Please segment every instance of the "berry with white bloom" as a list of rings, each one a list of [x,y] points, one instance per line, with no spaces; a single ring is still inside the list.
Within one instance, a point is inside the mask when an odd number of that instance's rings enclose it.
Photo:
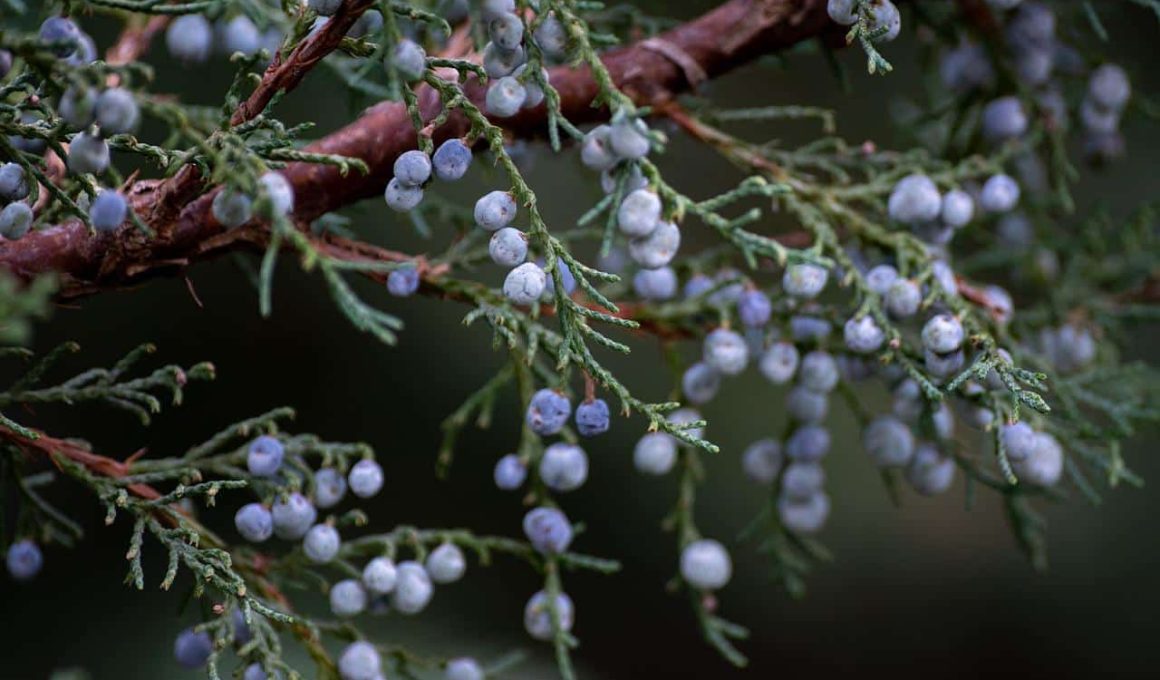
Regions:
[[[528,426],[533,432],[542,436],[557,434],[562,430],[571,414],[572,408],[570,400],[563,393],[547,388],[542,388],[535,393],[529,403],[526,413],[525,419]]]
[[[980,205],[984,210],[994,213],[1003,213],[1012,210],[1018,202],[1020,197],[1020,190],[1016,181],[1007,174],[996,174],[988,179],[984,184],[979,199]]]
[[[641,266],[648,269],[655,269],[666,266],[670,263],[675,256],[679,248],[681,240],[681,234],[679,229],[673,222],[660,222],[656,228],[647,236],[631,240],[629,244],[629,253],[631,258]]]
[[[410,186],[420,186],[429,180],[432,172],[432,162],[426,153],[419,150],[410,150],[401,154],[395,161],[393,166],[394,176],[400,183]]]
[[[554,636],[556,628],[553,622],[552,604],[547,593],[541,590],[532,595],[525,607],[524,616],[525,628],[532,638],[544,641],[551,640]],[[574,606],[571,599],[566,593],[560,592],[554,600],[555,617],[559,624],[560,632],[570,632],[574,624],[575,616]]]
[[[827,13],[832,20],[842,25],[853,25],[858,19],[856,8],[856,0],[828,0],[827,7]]]
[[[748,345],[740,334],[725,328],[719,328],[712,331],[705,337],[703,348],[703,361],[710,366],[725,375],[737,375],[744,371],[748,363]]]
[[[888,213],[891,219],[907,224],[919,224],[931,221],[938,217],[942,207],[942,198],[935,184],[928,176],[921,174],[911,174],[901,179],[894,187],[888,200]]]
[[[799,377],[800,384],[816,392],[823,393],[831,392],[835,388],[840,377],[839,367],[832,355],[821,350],[816,350],[806,354],[802,359],[800,364]]]
[[[792,419],[800,423],[818,423],[825,419],[828,411],[828,394],[813,391],[803,386],[799,385],[791,389],[786,395],[786,410]]]
[[[891,265],[887,264],[882,264],[874,267],[867,272],[865,276],[865,281],[870,290],[878,295],[883,296],[886,294],[890,286],[897,280],[899,275],[897,269]]]
[[[852,351],[861,354],[868,354],[878,351],[885,342],[886,338],[885,332],[869,314],[858,318],[852,318],[845,323],[844,330],[845,345]]]
[[[551,489],[562,492],[574,490],[583,485],[587,478],[588,472],[588,458],[581,447],[563,442],[558,442],[546,448],[540,462],[538,470],[541,480]]]
[[[405,561],[398,564],[396,570],[397,574],[395,586],[391,599],[392,606],[402,614],[411,615],[422,611],[429,603],[434,593],[432,578],[422,564],[414,561]]]
[[[258,543],[269,539],[273,532],[273,525],[271,513],[266,507],[259,503],[249,503],[238,510],[235,516],[235,525],[239,533],[248,541]]]
[[[680,558],[680,572],[685,581],[695,588],[705,590],[716,590],[726,585],[732,576],[732,564],[729,554],[720,542],[710,539],[701,539],[684,546]]]
[[[338,661],[338,671],[343,680],[376,680],[382,678],[381,671],[381,659],[373,644],[365,641],[356,641],[345,648]]]
[[[368,599],[366,590],[359,581],[352,579],[347,579],[335,583],[331,588],[329,594],[329,601],[332,613],[339,617],[353,617],[363,612],[366,608]]]
[[[316,564],[327,564],[336,557],[341,546],[341,539],[337,530],[329,524],[317,524],[307,532],[303,542],[304,553],[309,560]]]
[[[621,233],[631,238],[643,237],[649,235],[660,223],[662,205],[659,197],[655,192],[645,189],[637,189],[624,197],[618,209],[617,216],[617,223]]]
[[[682,376],[682,389],[688,401],[693,404],[704,404],[713,399],[718,392],[721,382],[721,373],[705,362],[697,362],[689,367]]]
[[[503,292],[506,298],[516,304],[523,305],[530,305],[539,300],[547,285],[547,276],[543,269],[534,263],[528,262],[518,266],[511,270],[505,279],[503,286]]]
[[[394,68],[401,78],[409,82],[413,82],[421,79],[425,73],[427,56],[423,48],[411,39],[403,39],[396,46],[387,63]]]
[[[484,680],[484,671],[476,660],[468,657],[463,657],[450,660],[447,664],[444,675],[444,680]]]
[[[655,269],[641,269],[633,276],[633,289],[637,296],[645,300],[658,301],[669,300],[676,296],[678,284],[677,275],[672,268],[667,266]]]
[[[899,279],[893,283],[887,292],[885,301],[888,312],[896,318],[907,318],[917,313],[922,301],[922,290],[916,282],[908,279]]]
[[[258,179],[266,196],[269,200],[274,214],[281,215],[287,215],[293,211],[295,197],[293,187],[283,174],[273,171],[267,171]]]
[[[762,328],[768,324],[772,315],[772,303],[768,295],[758,289],[750,289],[742,293],[738,301],[738,315],[744,325],[750,328]]]
[[[781,488],[781,496],[792,501],[803,502],[811,499],[822,490],[825,480],[825,472],[821,465],[814,463],[794,462],[787,467],[782,477]]]
[[[369,498],[377,494],[382,488],[384,481],[383,469],[375,460],[365,459],[356,463],[351,469],[348,476],[349,487],[354,494],[361,498]]]
[[[760,484],[770,484],[775,480],[783,464],[783,458],[780,445],[776,440],[767,438],[755,441],[744,450],[741,460],[742,470],[749,479]]]
[[[961,323],[956,317],[948,314],[938,314],[929,319],[924,326],[921,335],[923,345],[927,350],[939,354],[944,354],[956,351],[962,346],[964,340],[965,332]]]
[[[794,431],[786,443],[785,452],[788,457],[796,461],[807,462],[816,462],[822,459],[829,451],[831,439],[828,430],[818,425],[803,425]]]
[[[265,477],[272,477],[280,470],[284,457],[284,447],[279,440],[271,436],[264,435],[257,438],[250,444],[247,455],[247,466],[250,473],[256,476]]]
[[[428,555],[425,565],[426,570],[434,583],[446,584],[458,581],[464,575],[467,566],[465,557],[461,549],[453,543],[446,542],[436,548]]]
[[[284,540],[301,540],[317,518],[317,512],[313,504],[302,493],[294,492],[286,496],[285,500],[280,499],[274,502],[271,509],[274,535]]]
[[[644,435],[635,446],[633,456],[634,466],[642,473],[654,475],[663,475],[668,473],[675,463],[677,452],[677,440],[664,432],[652,432]]]
[[[315,484],[314,497],[316,505],[320,508],[327,509],[336,505],[342,500],[345,495],[347,488],[346,478],[334,468],[323,468],[316,473],[314,479]]]
[[[473,213],[476,224],[487,231],[496,231],[509,225],[517,214],[518,207],[514,196],[508,192],[496,190],[486,194],[476,202]]]
[[[776,342],[763,353],[758,365],[761,372],[769,381],[775,384],[783,384],[792,379],[796,372],[799,362],[799,352],[793,344],[788,342]]]
[[[933,445],[928,443],[923,443],[917,447],[913,458],[906,471],[906,478],[913,488],[920,494],[930,496],[945,492],[953,482],[955,469],[955,463],[953,459],[945,455]]]
[[[940,214],[942,221],[949,226],[959,229],[969,223],[973,216],[974,210],[974,202],[970,195],[961,189],[953,189],[943,196]]]
[[[558,554],[565,552],[572,541],[573,531],[571,524],[564,513],[557,508],[547,507],[539,507],[531,510],[525,515],[523,522],[523,529],[530,543],[536,550],[545,555]]]
[[[1062,475],[1064,461],[1062,447],[1056,438],[1048,433],[1041,432],[1035,433],[1031,455],[1026,459],[1012,463],[1013,470],[1020,481],[1042,487],[1049,487],[1057,484]]]
[[[376,557],[365,565],[362,575],[362,582],[367,591],[375,595],[383,595],[391,593],[395,587],[397,579],[397,569],[393,561],[387,557]]]
[[[786,495],[779,498],[777,505],[779,517],[786,529],[794,533],[803,534],[814,534],[822,529],[828,517],[830,510],[830,501],[828,495],[820,491],[803,500],[792,498]]]
[[[1018,98],[1014,96],[1004,96],[991,101],[984,107],[982,114],[982,127],[984,136],[990,140],[998,142],[1019,137],[1025,133],[1029,123],[1028,118]]]
[[[914,454],[915,443],[913,434],[908,426],[893,416],[879,416],[872,421],[863,432],[863,446],[875,464],[881,467],[904,467],[910,462]]]
[[[527,473],[527,467],[517,454],[508,454],[500,458],[494,469],[493,478],[497,487],[502,490],[513,490],[519,488],[524,483]]]
[[[512,227],[504,227],[495,232],[490,239],[488,249],[491,259],[498,265],[509,267],[514,267],[522,263],[527,259],[528,247],[528,236],[521,231]]]
[[[473,155],[471,150],[462,139],[449,139],[441,144],[432,155],[432,165],[435,176],[441,181],[455,181],[461,179],[467,172],[473,160]]]
[[[786,293],[795,297],[808,299],[816,297],[824,288],[828,279],[828,272],[824,267],[807,263],[790,265],[783,276],[782,285]]]

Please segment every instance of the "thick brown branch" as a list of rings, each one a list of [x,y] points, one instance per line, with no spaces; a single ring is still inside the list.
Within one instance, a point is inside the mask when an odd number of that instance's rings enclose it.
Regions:
[[[126,285],[149,275],[166,272],[254,239],[244,231],[226,233],[209,215],[210,195],[187,198],[189,183],[140,181],[130,189],[132,204],[158,234],[150,239],[131,228],[92,237],[80,223],[69,223],[34,232],[19,241],[0,243],[0,265],[24,278],[55,271],[62,277],[62,296],[73,297],[104,288]],[[708,13],[652,39],[648,45],[637,44],[609,52],[602,58],[617,85],[642,105],[661,105],[689,88],[689,64],[696,64],[704,77],[713,78],[767,53],[785,49],[833,28],[825,10],[826,0],[730,0]],[[309,147],[308,151],[348,156],[363,160],[371,170],[365,175],[343,176],[336,167],[311,164],[292,164],[285,172],[296,192],[296,217],[304,222],[363,198],[379,195],[389,178],[395,157],[417,145],[417,137],[403,105],[386,101],[369,109],[362,117]],[[561,95],[563,115],[577,123],[597,120],[608,114],[591,106],[598,87],[587,68],[553,68],[550,79]],[[546,112],[543,106],[502,122],[513,135],[536,136],[545,133]],[[468,124],[462,116],[454,115],[433,133],[436,141],[467,134]],[[426,86],[418,88],[419,106],[426,121],[434,118],[441,108],[437,94]],[[175,197],[189,200],[176,216],[151,207],[174,203]],[[472,100],[482,104],[484,90],[477,82],[466,86]],[[655,48],[659,41],[666,46],[662,51]]]

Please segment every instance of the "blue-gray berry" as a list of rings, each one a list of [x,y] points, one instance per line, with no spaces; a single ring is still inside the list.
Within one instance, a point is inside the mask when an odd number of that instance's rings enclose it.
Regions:
[[[505,118],[513,116],[523,107],[527,97],[527,91],[524,85],[514,76],[505,76],[491,83],[487,91],[485,102],[487,112],[495,117]]]
[[[395,588],[398,574],[396,566],[390,558],[381,556],[372,559],[365,566],[362,573],[362,583],[366,590],[373,595],[383,595],[391,593]]]
[[[828,412],[829,399],[827,394],[809,389],[801,385],[797,385],[786,394],[786,410],[792,419],[801,423],[818,423],[825,419]]]
[[[908,279],[898,279],[889,289],[886,296],[886,302],[887,310],[894,316],[898,318],[907,318],[917,313],[922,300],[922,294],[921,289],[917,283]]]
[[[650,269],[657,269],[668,265],[675,256],[680,246],[681,234],[677,225],[671,222],[661,222],[649,235],[641,238],[633,239],[629,244],[629,256],[642,267]]]
[[[213,643],[209,634],[205,631],[196,631],[192,628],[187,628],[180,632],[174,641],[174,656],[178,664],[184,668],[192,670],[204,667],[213,650]]]
[[[489,78],[496,79],[512,75],[518,67],[522,66],[526,60],[526,53],[522,46],[509,51],[490,41],[485,47],[482,59],[484,69]]]
[[[985,210],[994,213],[1001,213],[1011,211],[1019,201],[1020,191],[1018,184],[1013,178],[1005,174],[996,174],[988,179],[984,184],[979,199],[980,206]]]
[[[235,525],[238,532],[248,541],[258,543],[266,541],[273,533],[273,526],[271,513],[266,507],[259,503],[250,503],[241,507],[235,515]]]
[[[427,607],[435,593],[435,587],[432,583],[432,577],[420,563],[408,561],[400,562],[397,568],[398,576],[391,598],[391,604],[401,614],[417,614]]]
[[[898,272],[896,268],[888,264],[880,264],[869,270],[865,275],[865,281],[870,290],[879,295],[885,295],[889,288],[898,279]]]
[[[356,641],[345,648],[338,661],[338,671],[343,680],[376,680],[381,678],[381,657],[372,643],[364,641]]]
[[[546,448],[540,461],[538,470],[540,478],[546,486],[556,491],[572,491],[583,485],[587,478],[588,472],[588,458],[581,447],[563,442],[558,442]]]
[[[467,566],[466,559],[461,549],[453,543],[446,542],[435,548],[429,555],[425,563],[425,568],[432,582],[439,584],[448,584],[459,580],[464,574]]]
[[[532,638],[544,641],[550,640],[554,637],[556,630],[555,620],[559,625],[560,631],[566,633],[572,629],[575,617],[574,605],[570,597],[565,593],[561,592],[556,595],[554,603],[549,600],[549,596],[544,590],[534,593],[525,606],[524,615],[525,628]],[[555,609],[555,616],[552,615],[552,609]]]
[[[843,25],[853,25],[858,19],[855,0],[828,0],[827,5],[827,12],[830,18],[837,23]]]
[[[606,402],[602,399],[585,400],[577,407],[575,417],[577,432],[582,436],[591,437],[607,432],[610,426],[610,410]]]
[[[672,268],[667,266],[656,269],[641,269],[633,276],[633,289],[637,296],[645,300],[658,301],[670,300],[676,296],[678,285],[677,275]]]
[[[642,119],[621,118],[613,122],[610,129],[609,140],[613,152],[621,159],[639,159],[645,157],[650,149],[650,141],[648,135],[648,128]]]
[[[634,448],[633,459],[635,468],[642,473],[654,475],[663,475],[669,472],[675,463],[677,452],[677,440],[664,432],[652,432],[644,435],[637,443]]]
[[[755,441],[746,447],[741,458],[741,464],[744,474],[751,480],[760,484],[771,484],[777,477],[784,462],[780,443],[773,439],[768,438]]]
[[[346,478],[334,468],[323,468],[316,473],[314,479],[315,486],[314,493],[314,501],[318,508],[327,509],[337,505],[344,498],[347,488]]]
[[[332,613],[343,618],[356,616],[365,610],[368,602],[368,595],[362,584],[358,580],[350,579],[345,579],[334,584],[331,588],[329,594],[329,602]]]
[[[68,57],[76,52],[79,46],[81,37],[81,30],[71,19],[63,17],[50,17],[41,24],[38,36],[41,42],[51,46],[53,54],[61,58]]]
[[[295,198],[293,187],[282,173],[274,171],[267,171],[260,176],[259,183],[265,195],[269,201],[273,213],[277,215],[287,215],[293,211]]]
[[[423,201],[424,191],[420,186],[404,184],[397,177],[390,180],[384,192],[384,197],[388,206],[398,212],[409,212],[418,206]]]
[[[488,35],[493,43],[506,50],[513,50],[522,44],[525,30],[523,22],[519,16],[513,13],[505,12],[495,16],[487,24]]]
[[[888,42],[896,39],[901,30],[901,14],[891,0],[880,0],[875,4],[871,4],[869,29],[874,32],[885,31],[875,40]]]
[[[824,288],[828,279],[828,272],[824,267],[807,263],[790,265],[783,276],[782,285],[785,292],[792,296],[800,298],[815,298]]]
[[[24,168],[16,163],[11,162],[0,165],[0,202],[10,202],[24,200],[29,194],[30,188]]]
[[[984,108],[982,114],[982,128],[984,136],[990,140],[998,142],[1022,136],[1026,132],[1029,122],[1021,103],[1017,97],[1011,96],[1004,96],[991,101]]]
[[[724,328],[719,328],[712,331],[706,336],[703,346],[703,361],[724,375],[737,375],[744,371],[748,363],[748,346],[743,337],[734,331]]]
[[[536,302],[545,291],[547,284],[547,276],[543,269],[534,263],[529,262],[520,265],[511,270],[506,277],[503,286],[503,292],[506,298],[517,305],[530,305]]]
[[[536,392],[530,400],[526,413],[526,423],[533,432],[542,436],[557,434],[562,430],[571,414],[572,409],[570,400],[562,393],[545,387]]]
[[[523,522],[523,529],[531,545],[539,552],[546,555],[559,554],[565,552],[572,541],[573,535],[572,525],[563,512],[556,508],[550,507],[539,507],[531,510],[525,515]]]
[[[814,495],[822,491],[825,480],[825,472],[821,465],[813,463],[794,462],[787,467],[782,477],[781,488],[781,496],[797,502],[809,501]]]
[[[29,230],[34,219],[33,210],[25,202],[15,202],[4,207],[0,212],[0,236],[6,239],[15,240],[22,238]]]
[[[306,533],[303,543],[303,549],[306,556],[310,561],[316,564],[327,564],[336,557],[341,546],[341,540],[338,530],[328,524],[316,524]]]
[[[732,566],[730,556],[722,544],[712,539],[700,539],[690,543],[683,548],[680,558],[680,571],[683,579],[692,587],[703,590],[716,590],[726,585],[732,576]]]
[[[427,56],[425,50],[417,43],[409,39],[403,39],[395,47],[388,61],[390,66],[394,68],[401,78],[408,82],[418,81],[423,77],[427,66]]]
[[[941,210],[942,198],[935,184],[928,176],[921,174],[911,174],[901,179],[894,187],[888,200],[888,213],[891,219],[907,224],[920,224],[937,218]]]
[[[382,488],[384,481],[384,476],[382,468],[375,460],[363,459],[356,463],[350,470],[348,475],[349,487],[352,493],[361,498],[369,498],[375,496]]]
[[[75,136],[69,146],[67,160],[69,170],[75,174],[99,174],[108,169],[110,162],[110,150],[106,141],[98,136],[82,133]]]
[[[268,435],[264,435],[257,438],[250,444],[247,457],[247,467],[252,475],[264,477],[271,477],[277,474],[282,465],[284,457],[284,447],[278,439]]]
[[[27,581],[35,577],[40,571],[43,565],[43,555],[38,545],[30,540],[25,539],[14,542],[8,549],[6,556],[6,565],[10,575],[17,581]]]
[[[211,213],[216,220],[228,229],[236,228],[250,221],[253,215],[253,202],[250,197],[240,192],[227,187],[218,192],[214,197],[211,204]]]
[[[272,674],[268,674],[260,662],[254,662],[247,667],[243,675],[242,680],[282,680],[282,672],[275,670]]]
[[[71,86],[62,94],[57,111],[69,125],[77,129],[84,129],[93,123],[96,115],[95,110],[98,95],[94,89],[82,86]]]
[[[169,25],[166,35],[166,43],[170,54],[177,60],[187,64],[202,63],[208,59],[212,51],[213,45],[213,30],[209,21],[203,16],[196,14],[187,14],[175,18]]]
[[[1042,487],[1050,487],[1058,483],[1062,475],[1064,459],[1062,446],[1057,439],[1048,433],[1040,432],[1034,434],[1034,442],[1031,455],[1022,461],[1012,462],[1012,468],[1017,478],[1022,482]]]
[[[718,392],[721,382],[721,373],[704,361],[692,364],[682,375],[682,390],[688,402],[697,405],[703,404],[712,400]]]
[[[865,429],[862,436],[863,446],[874,463],[881,467],[905,467],[913,457],[915,445],[913,433],[908,426],[893,416],[878,416]]]
[[[430,178],[432,170],[432,162],[430,157],[425,153],[419,150],[409,150],[400,155],[395,161],[393,168],[395,177],[400,183],[411,186],[421,186]]]
[[[128,216],[128,204],[123,194],[111,189],[106,189],[100,191],[92,202],[89,209],[89,215],[93,228],[98,231],[107,232],[114,230],[124,223]]]
[[[545,54],[554,59],[560,59],[566,56],[568,44],[567,34],[561,22],[553,15],[548,15],[534,31],[533,36],[536,43]]]
[[[924,368],[936,382],[949,378],[957,374],[964,367],[965,359],[964,351],[958,350],[941,354],[933,352],[928,349],[924,349]]]
[[[528,236],[519,230],[511,227],[504,227],[495,232],[490,239],[488,248],[491,259],[497,264],[508,267],[513,267],[526,261],[528,249]]]
[[[527,467],[517,454],[507,454],[499,459],[494,469],[493,478],[497,487],[502,490],[514,490],[523,485],[527,475]]]
[[[792,343],[784,342],[776,342],[763,353],[758,365],[760,372],[771,382],[775,384],[783,384],[792,379],[797,370],[799,362],[799,353],[797,349]]]
[[[462,657],[448,661],[444,675],[444,680],[484,680],[484,671],[475,659],[467,657]]]
[[[584,165],[594,170],[602,171],[610,169],[618,163],[620,159],[612,149],[610,139],[611,127],[607,125],[600,125],[586,133],[581,145],[581,160]]]
[[[798,499],[785,495],[778,499],[777,508],[780,521],[787,530],[793,533],[806,535],[816,533],[822,529],[828,517],[830,510],[830,501],[828,495],[820,491],[804,499]]]
[[[517,203],[513,195],[509,192],[496,190],[486,194],[476,201],[473,213],[476,224],[487,231],[495,231],[509,225],[516,216],[518,209]]]
[[[283,499],[279,499],[274,502],[271,509],[271,513],[274,535],[284,540],[301,540],[317,518],[317,512],[310,500],[300,493],[292,492]]]
[[[140,109],[132,93],[126,89],[117,87],[104,90],[97,98],[94,109],[96,122],[99,126],[102,136],[132,133],[136,128],[140,119]]]
[[[973,216],[974,208],[974,201],[968,193],[960,189],[954,189],[944,194],[940,211],[940,217],[945,224],[955,228],[960,228],[969,223]]]
[[[871,315],[866,315],[849,319],[844,326],[844,338],[847,348],[856,353],[863,354],[868,354],[878,351],[884,345],[886,338],[885,331],[880,327]]]
[[[829,451],[831,439],[828,430],[818,425],[803,425],[795,430],[786,443],[785,452],[788,457],[796,461],[807,462],[816,462],[823,458]]]
[[[949,314],[939,314],[930,318],[923,327],[921,335],[924,347],[934,353],[943,354],[955,351],[962,346],[965,334],[962,324],[957,318]]]
[[[738,315],[744,325],[750,328],[761,328],[767,325],[772,315],[772,303],[768,295],[758,289],[750,289],[743,292],[738,301]]]
[[[1026,422],[1021,421],[1011,424],[1007,424],[1002,427],[1000,434],[1008,459],[1012,462],[1019,462],[1029,459],[1034,452],[1036,443],[1035,432]]]
[[[441,181],[455,181],[461,179],[467,172],[473,160],[473,155],[471,150],[462,139],[448,139],[437,148],[432,157],[432,163],[435,176]]]
[[[945,492],[953,482],[955,469],[955,463],[953,459],[939,451],[933,444],[923,443],[916,448],[914,456],[906,471],[906,479],[919,494],[930,496]]]
[[[420,274],[417,268],[412,264],[407,264],[391,271],[388,275],[387,282],[387,288],[389,293],[396,297],[408,297],[414,294],[418,290],[421,280]]]
[[[827,393],[833,390],[837,384],[840,374],[837,364],[832,355],[819,349],[806,354],[800,362],[799,379],[802,385],[816,392]]]
[[[369,10],[361,15],[347,32],[347,37],[356,39],[363,38],[378,33],[383,29],[384,23],[384,19],[381,13],[377,10]]]
[[[1089,80],[1088,97],[1101,108],[1116,111],[1122,110],[1131,96],[1131,87],[1130,82],[1124,70],[1116,64],[1106,63],[1097,68],[1093,71]]]
[[[643,237],[652,233],[660,223],[662,204],[658,195],[654,192],[647,189],[638,189],[627,194],[622,201],[617,211],[617,223],[621,232],[631,238]]]

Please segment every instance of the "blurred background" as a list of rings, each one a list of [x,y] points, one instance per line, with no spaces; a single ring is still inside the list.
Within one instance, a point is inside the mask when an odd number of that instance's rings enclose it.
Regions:
[[[834,510],[821,539],[836,556],[809,576],[807,597],[797,602],[770,580],[765,558],[735,536],[765,502],[767,491],[742,477],[738,457],[749,441],[783,431],[783,393],[752,373],[729,381],[705,413],[722,454],[705,460],[709,476],[699,493],[696,518],[705,534],[724,540],[733,554],[736,576],[720,596],[722,614],[750,628],[748,672],[734,670],[702,642],[685,596],[664,591],[677,563],[676,539],[658,526],[676,497],[675,478],[644,478],[633,469],[630,454],[644,421],[616,419],[611,433],[586,446],[593,466],[587,486],[560,499],[570,517],[588,526],[573,548],[624,562],[619,575],[568,574],[564,583],[577,604],[578,665],[582,678],[766,678],[776,673],[886,671],[895,676],[973,676],[996,671],[1058,677],[1143,674],[1160,664],[1151,618],[1160,602],[1160,551],[1150,519],[1160,514],[1160,498],[1147,490],[1119,489],[1092,508],[1075,493],[1070,503],[1049,507],[1050,570],[1037,575],[1017,550],[996,498],[982,492],[976,509],[965,511],[961,479],[943,498],[926,499],[907,492],[896,509],[862,451],[852,421],[836,403],[830,421],[836,440],[826,464]],[[502,362],[485,328],[460,325],[466,308],[429,299],[396,300],[358,280],[361,295],[407,320],[398,347],[388,348],[353,329],[333,307],[321,283],[285,258],[275,281],[273,317],[259,319],[256,293],[238,264],[225,257],[189,271],[201,307],[181,279],[160,279],[132,291],[109,293],[63,306],[35,334],[39,352],[71,339],[84,348],[69,369],[108,364],[142,341],[158,344],[157,364],[214,361],[220,374],[216,383],[191,385],[182,406],[166,410],[147,431],[122,413],[91,409],[40,411],[35,423],[58,435],[84,437],[107,455],[122,457],[145,445],[154,454],[173,454],[241,418],[284,404],[298,409],[292,428],[335,440],[366,440],[377,449],[388,479],[384,493],[365,505],[374,531],[401,524],[466,527],[482,533],[520,535],[521,497],[496,490],[490,478],[495,459],[515,446],[522,411],[510,393],[489,431],[466,430],[448,480],[433,475],[441,421]],[[188,579],[166,594],[155,587],[164,573],[163,556],[147,552],[145,593],[123,586],[128,529],[123,521],[107,529],[95,499],[79,493],[65,504],[89,531],[80,550],[47,549],[44,573],[21,587],[0,577],[0,678],[46,678],[53,669],[80,665],[98,679],[190,678],[171,661],[172,637],[196,618],[197,606],[186,606]],[[861,50],[846,50],[847,92],[817,51],[803,51],[746,68],[710,85],[704,93],[722,106],[805,104],[836,108],[840,134],[853,143],[871,138],[883,149],[913,144],[888,113],[922,90],[916,35],[905,30],[885,51],[897,70],[889,78],[866,77]],[[485,661],[520,648],[530,658],[505,678],[553,677],[550,649],[528,640],[522,626],[522,605],[540,582],[525,566],[500,559],[488,569],[472,564],[464,581],[439,588],[430,608],[417,617],[364,619],[375,639],[402,643],[430,656],[474,655]],[[1103,203],[1118,213],[1156,195],[1154,153],[1160,132],[1137,114],[1126,119],[1127,157],[1099,174],[1083,169],[1079,215]],[[571,152],[555,157],[542,147],[531,152],[532,180],[550,224],[566,228],[595,200],[601,190]],[[1112,41],[1105,46],[1133,74],[1135,93],[1157,94],[1156,16],[1128,3],[1099,3]],[[717,194],[740,178],[726,163],[676,135],[660,163],[669,180],[695,198]],[[279,108],[288,121],[315,120],[320,135],[350,120],[358,106],[321,71]],[[450,233],[444,228],[427,241],[378,200],[346,210],[360,236],[408,252],[441,252]],[[191,102],[216,103],[229,83],[226,68],[181,69],[155,48],[156,91],[175,91]],[[609,364],[643,399],[662,400],[673,384],[654,343],[640,339],[631,360],[609,356]],[[814,123],[738,127],[743,135],[798,144],[819,133]],[[467,181],[438,191],[467,203],[502,179],[478,162]],[[1125,457],[1148,481],[1160,477],[1160,461],[1150,455],[1154,431],[1142,432]],[[692,17],[713,2],[637,2],[649,12]],[[1155,361],[1155,327],[1140,327],[1129,355]],[[232,502],[203,515],[231,536]],[[695,225],[686,229],[686,253],[714,239]],[[103,50],[112,38],[111,27],[95,20],[89,25]],[[881,386],[861,388],[871,404],[884,404]],[[306,609],[321,611],[319,596],[302,595]]]

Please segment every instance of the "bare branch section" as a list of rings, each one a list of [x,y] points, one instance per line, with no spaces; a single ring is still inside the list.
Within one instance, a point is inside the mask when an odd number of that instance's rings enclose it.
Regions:
[[[61,275],[61,296],[68,298],[129,284],[148,276],[181,269],[196,260],[265,240],[250,227],[228,232],[210,216],[210,194],[192,198],[194,183],[181,175],[166,181],[144,180],[129,188],[130,202],[157,235],[150,237],[130,228],[115,233],[92,235],[77,221],[33,232],[18,241],[0,243],[0,265],[26,279],[50,271]],[[608,52],[603,58],[616,84],[641,105],[661,105],[690,88],[697,79],[717,77],[762,55],[782,50],[820,35],[834,26],[827,16],[824,0],[731,0],[704,15],[647,41]],[[371,170],[368,174],[343,176],[336,167],[294,163],[285,172],[296,192],[296,219],[305,222],[366,197],[379,195],[389,179],[396,156],[417,146],[417,138],[404,106],[386,101],[367,110],[358,120],[315,143],[307,151],[348,156],[363,160]],[[598,86],[586,68],[557,67],[551,71],[551,81],[560,93],[562,113],[575,123],[602,119],[608,113],[592,106]],[[275,95],[300,81],[305,70],[275,63],[266,74],[266,87],[260,87],[237,114],[243,118],[257,114]],[[546,111],[542,106],[502,122],[515,136],[532,137],[546,132]],[[467,134],[468,123],[457,114],[432,133],[436,141]],[[422,85],[417,96],[425,120],[433,119],[441,108],[436,92]],[[469,83],[467,93],[481,105],[486,91],[480,83]],[[286,61],[313,58],[310,45],[300,46]],[[172,204],[175,196],[186,197],[179,214],[154,208]]]

